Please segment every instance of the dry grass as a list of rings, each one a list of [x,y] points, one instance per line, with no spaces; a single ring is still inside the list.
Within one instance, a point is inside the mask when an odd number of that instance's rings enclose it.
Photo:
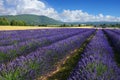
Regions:
[[[41,27],[29,26],[0,26],[0,30],[22,30],[35,29],[45,29],[45,27]]]
[[[0,26],[0,31],[7,30],[22,30],[35,29],[49,29],[60,28],[62,27],[43,27],[31,26]],[[83,27],[63,27],[66,28],[94,28],[91,26],[85,26]]]

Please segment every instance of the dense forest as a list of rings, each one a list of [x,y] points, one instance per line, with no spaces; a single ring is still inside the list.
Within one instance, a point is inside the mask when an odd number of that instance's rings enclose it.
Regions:
[[[0,18],[0,25],[5,26],[10,26],[8,25],[15,26],[26,26],[27,25],[24,21],[18,20],[13,20],[9,21],[8,19],[3,17],[4,18]]]
[[[22,20],[14,20],[16,19],[10,20],[4,17],[1,17],[0,20],[0,25],[3,26],[33,26],[35,25],[28,24],[24,21]],[[76,26],[80,27],[83,26],[89,26],[100,27],[104,28],[111,27],[115,27],[113,28],[117,27],[120,28],[120,24],[119,23],[113,24],[97,24],[99,25],[89,24],[84,25],[80,24],[66,24],[68,23],[64,24],[66,23],[59,25],[59,27],[72,27]],[[39,26],[47,26],[47,24],[42,25],[44,24],[38,25]]]

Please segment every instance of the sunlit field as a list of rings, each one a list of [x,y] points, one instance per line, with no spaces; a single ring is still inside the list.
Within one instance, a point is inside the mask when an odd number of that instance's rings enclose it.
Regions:
[[[0,0],[0,80],[120,80],[120,0],[55,0]]]
[[[0,80],[76,80],[74,79],[82,80],[86,79],[97,80],[101,79],[102,80],[119,80],[120,78],[120,73],[119,69],[120,63],[120,54],[119,56],[120,50],[120,30],[116,29],[96,29],[91,27],[81,28],[76,27],[70,28],[66,27],[68,28],[42,27],[17,27],[5,26],[0,28],[0,66]]]
[[[0,30],[22,30],[35,29],[45,29],[47,27],[41,27],[29,26],[0,26]],[[51,28],[53,27],[48,27]]]
[[[49,29],[60,28],[62,27],[49,27],[51,26],[47,27],[43,27],[33,26],[0,26],[0,30],[2,31],[3,30],[23,30],[36,29]],[[93,28],[93,26],[84,26],[82,27],[70,27],[73,28]],[[69,27],[65,27],[66,28],[71,28]],[[64,27],[63,27],[63,28],[64,28]]]

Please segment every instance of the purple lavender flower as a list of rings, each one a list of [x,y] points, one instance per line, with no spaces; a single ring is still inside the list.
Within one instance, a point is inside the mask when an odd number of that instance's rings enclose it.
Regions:
[[[95,36],[87,46],[83,54],[82,55],[82,59],[80,59],[78,64],[74,70],[72,72],[68,79],[69,80],[120,80],[120,70],[116,63],[114,59],[114,54],[111,47],[110,46],[105,36],[102,31],[103,30],[98,30],[98,31]]]

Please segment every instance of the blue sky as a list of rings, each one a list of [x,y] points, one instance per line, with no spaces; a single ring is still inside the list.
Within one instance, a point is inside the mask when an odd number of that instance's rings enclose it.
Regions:
[[[102,21],[113,22],[120,22],[120,9],[119,11],[120,5],[119,6],[120,0],[13,0],[0,0],[0,15],[11,15],[28,14],[43,15],[56,19],[56,20],[60,20],[66,22],[92,22],[96,21],[98,22]]]
[[[63,12],[61,11],[65,9],[76,10],[76,9],[79,10],[79,9],[89,13],[89,14],[93,14],[96,15],[101,13],[107,15],[112,15],[117,17],[120,16],[120,9],[119,11],[120,5],[120,0],[42,0],[46,2],[57,10],[59,12]]]

